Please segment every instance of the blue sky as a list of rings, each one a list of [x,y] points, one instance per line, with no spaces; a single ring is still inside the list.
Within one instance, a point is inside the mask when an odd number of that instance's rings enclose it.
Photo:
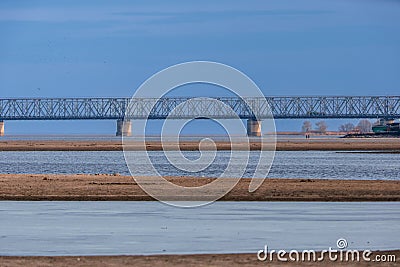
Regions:
[[[91,1],[10,1],[0,1],[0,97],[63,97],[86,96],[131,96],[139,85],[157,71],[174,64],[195,60],[209,60],[228,64],[242,71],[254,80],[266,95],[400,95],[400,1],[354,1],[348,0],[320,1]],[[114,133],[115,124],[112,120],[92,122],[7,122],[7,133]],[[301,121],[277,121],[278,130],[300,129]],[[342,121],[329,121],[330,128],[335,130]],[[180,94],[196,95],[198,91],[188,88],[188,92],[180,91]],[[203,90],[211,94],[214,89],[210,87]]]

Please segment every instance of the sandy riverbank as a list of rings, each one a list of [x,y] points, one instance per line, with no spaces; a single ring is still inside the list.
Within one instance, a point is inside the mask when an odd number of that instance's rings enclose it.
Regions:
[[[108,175],[78,175],[16,174],[0,174],[0,200],[63,200],[68,201],[79,200],[142,201],[154,200],[143,191],[130,176]],[[241,179],[232,191],[222,198],[223,201],[400,201],[400,181],[356,180],[298,179],[266,179],[259,189],[252,193],[248,192],[250,179]],[[172,183],[189,187],[203,185],[213,181],[209,178],[167,177]],[[174,192],[163,191],[164,195],[171,196],[170,200],[187,200],[174,198]]]
[[[296,151],[319,150],[387,150],[396,150],[400,151],[400,138],[362,139],[320,139],[316,138],[307,140],[297,139],[288,139],[278,140],[276,146],[276,151]],[[117,151],[122,150],[122,145],[120,141],[55,141],[46,140],[42,141],[0,141],[0,151]],[[180,143],[180,149],[190,151],[199,149],[199,143],[195,141],[185,141]],[[151,141],[146,143],[146,150],[162,150],[162,146],[160,142],[156,141]],[[217,150],[231,150],[231,143],[220,141],[216,143]],[[131,150],[143,150],[143,145],[138,142],[132,142],[129,147]],[[249,145],[251,150],[260,150],[261,146],[259,142],[253,142]],[[242,150],[248,147],[243,143],[236,143],[236,149]],[[172,145],[168,142],[164,144],[164,149],[174,149]],[[202,149],[213,149],[213,147],[205,145]],[[264,149],[270,149],[271,145],[267,145]]]
[[[329,256],[325,255],[324,260],[319,262],[277,262],[276,257],[273,262],[267,261],[258,261],[256,253],[236,254],[208,254],[186,255],[165,255],[143,256],[95,256],[41,257],[0,257],[0,266],[6,266],[10,267],[21,266],[31,266],[33,267],[56,266],[66,267],[75,266],[147,266],[151,267],[158,266],[222,266],[220,267],[229,266],[229,267],[236,266],[397,266],[400,255],[400,250],[388,251],[373,252],[370,257],[371,261],[377,255],[396,255],[396,262],[388,262],[384,263],[359,261],[361,262],[343,262],[337,261],[335,262],[329,261]],[[321,253],[317,253],[318,258]]]

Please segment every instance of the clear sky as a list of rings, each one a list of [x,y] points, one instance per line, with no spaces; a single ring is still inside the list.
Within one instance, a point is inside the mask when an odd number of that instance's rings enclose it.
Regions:
[[[400,1],[383,0],[377,1],[358,0],[292,1],[281,0],[271,1],[54,1],[14,1],[2,0],[0,6],[0,97],[131,96],[139,85],[157,71],[174,64],[195,60],[209,60],[228,64],[244,72],[255,81],[266,95],[400,95]],[[116,123],[111,121],[89,122],[6,122],[7,133],[114,133]],[[301,121],[277,121],[278,130],[300,129]],[[336,130],[338,122],[331,121],[329,128]],[[189,90],[189,95],[196,94],[196,90]]]

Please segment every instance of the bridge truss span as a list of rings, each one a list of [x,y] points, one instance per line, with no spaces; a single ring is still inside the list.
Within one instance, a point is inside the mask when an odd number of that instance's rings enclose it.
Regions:
[[[191,98],[174,97],[157,99],[147,98],[137,98],[132,101],[128,98],[16,98],[0,99],[0,121],[9,120],[73,120],[110,119],[114,120],[131,119],[165,119],[173,111],[174,115],[169,118],[181,119],[197,117],[233,118],[235,114],[243,119],[251,119],[255,117],[254,111],[260,119],[268,117],[272,113],[275,119],[308,119],[339,118],[400,118],[400,96],[296,96],[288,97],[279,97],[251,98],[225,97],[216,98],[232,109],[223,109],[208,98]]]

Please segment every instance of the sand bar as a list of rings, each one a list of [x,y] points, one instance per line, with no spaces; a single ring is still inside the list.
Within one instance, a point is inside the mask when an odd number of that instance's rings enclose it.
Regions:
[[[276,151],[296,151],[319,150],[358,150],[391,151],[395,150],[400,151],[400,138],[350,139],[328,139],[316,138],[307,140],[299,139],[288,139],[278,140],[276,147]],[[28,140],[14,141],[0,141],[0,151],[117,151],[122,150],[122,146],[121,141],[59,141],[44,140],[42,141]],[[180,149],[190,151],[199,149],[199,142],[195,141],[185,141],[180,143]],[[159,141],[151,141],[146,143],[146,149],[155,151],[163,149],[163,147]],[[231,145],[229,142],[219,141],[215,143],[218,150],[231,150]],[[130,150],[143,150],[144,146],[139,142],[131,142],[129,146]],[[249,145],[251,150],[260,150],[262,145],[258,142],[253,142]],[[236,143],[235,149],[242,150],[248,149],[246,143]],[[164,149],[175,149],[176,148],[167,142],[164,145]],[[205,145],[202,149],[213,149],[213,147]],[[269,150],[272,146],[268,144],[263,148]]]
[[[49,200],[72,201],[148,201],[155,200],[145,193],[130,176],[110,175],[59,175],[37,174],[0,174],[0,200]],[[391,180],[387,181],[377,180],[340,180],[318,179],[266,179],[257,191],[250,193],[248,191],[250,179],[241,179],[234,189],[219,200],[226,201],[400,201],[400,181]],[[214,179],[209,178],[167,177],[172,183],[190,187],[202,185],[209,183]],[[173,200],[189,200],[184,198],[175,198],[176,193],[163,190],[163,194]]]
[[[374,259],[376,255],[394,255],[396,258],[396,262],[387,262],[383,263],[362,261],[358,262],[351,262],[329,261],[329,257],[324,257],[324,261],[316,262],[277,262],[276,257],[273,262],[267,261],[258,261],[256,253],[236,254],[206,254],[184,255],[165,255],[143,256],[63,256],[49,257],[45,256],[39,257],[0,257],[0,266],[7,266],[11,267],[18,266],[30,266],[34,267],[53,266],[111,266],[147,266],[151,267],[158,266],[227,266],[231,267],[234,266],[397,266],[400,255],[400,250],[394,250],[392,251],[380,251],[374,252],[370,255],[370,259]],[[321,253],[317,253],[316,256],[319,257]]]

